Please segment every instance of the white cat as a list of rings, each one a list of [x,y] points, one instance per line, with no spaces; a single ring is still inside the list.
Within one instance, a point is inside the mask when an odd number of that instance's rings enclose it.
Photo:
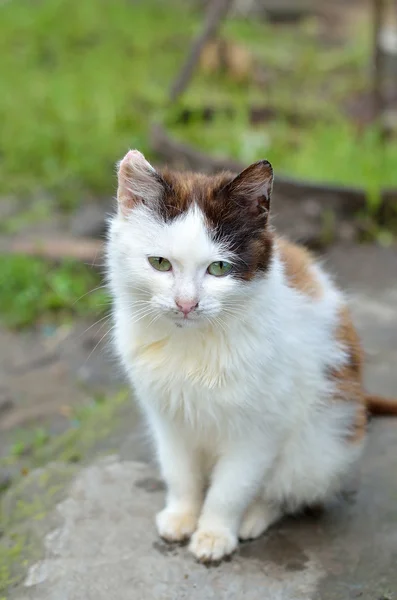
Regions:
[[[115,340],[117,349],[155,438],[162,472],[168,488],[166,507],[157,517],[158,532],[167,541],[180,541],[191,536],[190,551],[201,561],[219,560],[235,551],[239,539],[256,538],[284,513],[318,502],[339,489],[341,477],[359,456],[365,439],[367,398],[362,390],[360,346],[340,292],[308,252],[277,237],[267,222],[273,177],[271,165],[265,160],[251,166],[236,177],[228,172],[213,177],[167,171],[156,172],[139,152],[131,150],[119,164],[118,213],[111,221],[108,245],[108,270],[114,302]]]

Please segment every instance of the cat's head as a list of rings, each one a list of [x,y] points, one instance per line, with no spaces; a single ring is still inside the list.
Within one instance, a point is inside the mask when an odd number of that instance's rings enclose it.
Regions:
[[[202,325],[210,322],[221,323],[229,318],[242,316],[249,286],[267,272],[272,254],[272,237],[268,223],[273,174],[271,164],[264,160],[250,166],[237,176],[227,173],[211,176],[189,173],[178,173],[166,170],[156,171],[139,151],[130,151],[118,165],[118,215],[114,218],[110,232],[111,276],[117,284],[116,294],[121,294],[137,318],[149,317],[154,321],[161,318],[166,318],[179,326]]]

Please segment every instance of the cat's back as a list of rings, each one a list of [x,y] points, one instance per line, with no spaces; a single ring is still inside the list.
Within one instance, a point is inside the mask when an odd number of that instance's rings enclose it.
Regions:
[[[296,326],[300,331],[300,336],[308,340],[312,338],[311,328],[322,330],[329,333],[335,331],[339,324],[341,311],[346,309],[346,299],[321,261],[316,258],[309,250],[282,237],[276,236],[274,246],[275,269],[281,273],[277,285],[280,291],[279,297],[281,304],[285,304],[284,308],[280,306],[280,319],[283,312],[283,318],[287,318],[289,313],[296,322]]]
[[[362,350],[359,337],[353,323],[345,297],[338,288],[324,268],[308,250],[283,238],[278,238],[276,244],[278,258],[282,266],[285,282],[289,287],[299,293],[306,301],[307,305],[312,307],[313,315],[318,314],[322,317],[326,328],[330,322],[331,326],[329,334],[330,345],[342,349],[348,360],[346,364],[351,367],[351,377],[355,374],[361,380],[362,372]],[[309,324],[302,324],[303,328],[309,328]]]
[[[320,299],[326,291],[324,288],[324,279],[322,270],[316,262],[314,256],[304,247],[293,243],[282,237],[278,237],[276,241],[276,251],[283,266],[287,284],[314,300]]]
[[[294,363],[297,369],[301,368],[307,358],[307,365],[311,364],[314,368],[318,367],[322,373],[330,371],[341,376],[340,365],[352,365],[352,369],[343,373],[344,377],[357,382],[361,381],[362,363],[362,354],[360,341],[351,318],[346,299],[322,264],[308,250],[281,237],[276,237],[275,254],[283,279],[281,298],[285,298],[286,306],[280,308],[280,323],[284,324],[279,333],[286,351],[290,356],[290,365]],[[294,360],[293,353],[298,353]]]

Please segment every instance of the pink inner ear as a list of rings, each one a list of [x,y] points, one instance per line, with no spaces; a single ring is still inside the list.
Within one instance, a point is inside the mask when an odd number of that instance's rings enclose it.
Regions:
[[[137,203],[137,198],[130,192],[129,187],[129,182],[132,176],[132,170],[130,166],[129,156],[130,152],[123,158],[119,165],[118,178],[118,198],[119,206],[120,210],[125,217],[128,213]]]
[[[156,172],[150,164],[140,152],[136,150],[131,150],[125,156],[119,164],[118,175],[118,200],[121,213],[125,216],[140,202],[146,202],[150,203],[154,201],[159,197],[161,190],[161,184]]]
[[[123,197],[119,196],[119,205],[121,213],[125,216],[127,216],[130,211],[136,206],[137,202],[131,195],[131,197],[127,196]]]

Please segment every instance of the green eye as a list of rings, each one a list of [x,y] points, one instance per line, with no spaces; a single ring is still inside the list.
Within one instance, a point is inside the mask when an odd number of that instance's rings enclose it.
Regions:
[[[152,267],[159,271],[166,272],[171,270],[172,268],[170,261],[168,259],[161,257],[148,257],[148,260]]]
[[[212,276],[220,277],[226,275],[231,272],[232,266],[230,263],[223,261],[217,261],[210,264],[207,270],[209,274],[214,275]]]

